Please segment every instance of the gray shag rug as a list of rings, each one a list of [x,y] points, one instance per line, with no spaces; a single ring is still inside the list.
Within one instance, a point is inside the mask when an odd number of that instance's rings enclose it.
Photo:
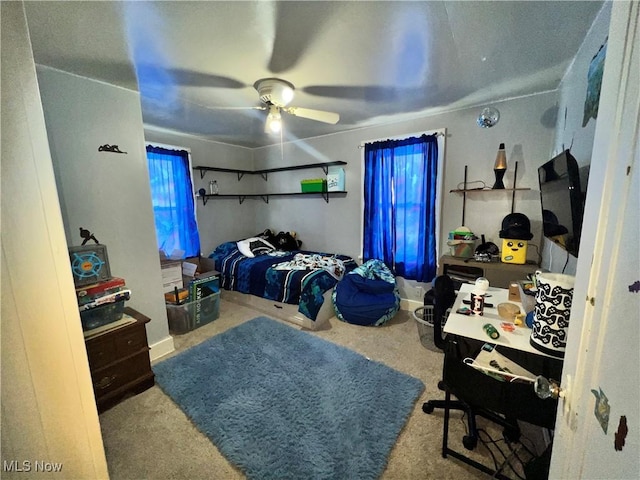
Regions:
[[[265,317],[259,317],[212,338],[154,366],[157,383],[226,457],[251,479],[377,479],[384,470],[389,453],[424,387],[422,381],[370,360],[350,350]]]

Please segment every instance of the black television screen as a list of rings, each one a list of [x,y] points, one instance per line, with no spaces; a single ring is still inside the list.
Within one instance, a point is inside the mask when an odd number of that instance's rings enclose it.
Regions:
[[[541,199],[544,236],[550,239],[565,249],[571,254],[577,257],[582,226],[589,166],[579,167],[576,160],[571,154],[569,150],[566,150],[538,168],[538,173]]]

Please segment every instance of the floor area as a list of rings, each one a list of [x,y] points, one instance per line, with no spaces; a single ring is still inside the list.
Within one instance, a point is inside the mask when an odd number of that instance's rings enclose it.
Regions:
[[[428,341],[421,343],[416,322],[409,311],[401,311],[387,324],[380,327],[364,327],[347,324],[334,317],[324,329],[310,333],[351,349],[365,356],[422,380],[425,388],[390,454],[387,466],[381,478],[385,480],[429,479],[480,479],[488,476],[452,458],[442,459],[441,452],[443,413],[439,410],[428,416],[422,412],[422,402],[435,398],[444,398],[444,394],[437,387],[442,368],[443,354]],[[126,479],[244,479],[244,475],[226,460],[209,440],[197,430],[177,406],[156,386],[142,393],[127,399],[99,416],[111,480]],[[259,311],[225,300],[223,292],[219,319],[192,332],[174,337],[176,349],[173,355],[201,342],[210,337],[263,314]],[[466,425],[460,413],[453,412],[449,437],[450,447],[470,455],[483,463],[492,465],[491,455],[484,445],[478,446],[474,452],[465,451],[461,441]],[[479,419],[478,424],[495,439],[501,439],[501,432]],[[508,454],[508,446],[501,440],[498,445]],[[507,475],[517,478],[510,470]]]

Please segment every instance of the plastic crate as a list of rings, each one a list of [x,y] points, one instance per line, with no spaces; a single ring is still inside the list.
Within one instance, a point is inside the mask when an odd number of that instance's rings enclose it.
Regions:
[[[166,305],[170,332],[174,334],[183,334],[210,323],[219,317],[220,291],[207,296],[197,301],[190,302],[180,305]]]
[[[125,300],[121,300],[113,303],[106,304],[87,310],[80,312],[82,327],[84,331],[90,330],[116,321],[122,318],[124,311],[124,306]]]

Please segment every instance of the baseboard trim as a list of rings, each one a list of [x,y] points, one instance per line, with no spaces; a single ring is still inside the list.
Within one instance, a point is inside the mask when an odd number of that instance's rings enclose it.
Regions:
[[[421,306],[423,306],[423,302],[420,302],[415,300],[405,299],[401,299],[400,305],[400,309],[412,312],[417,308]]]
[[[169,336],[150,346],[150,359],[152,362],[174,351],[175,347],[173,339],[171,336]]]

